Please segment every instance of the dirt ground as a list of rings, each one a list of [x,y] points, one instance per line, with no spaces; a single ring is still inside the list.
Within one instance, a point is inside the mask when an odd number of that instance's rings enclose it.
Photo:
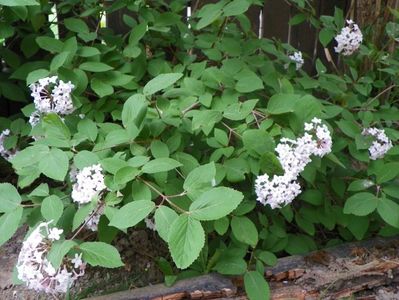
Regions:
[[[156,264],[156,259],[162,256],[167,258],[168,252],[165,243],[157,237],[153,231],[146,229],[128,232],[128,235],[122,235],[117,238],[116,245],[121,254],[125,267],[116,269],[109,269],[94,267],[88,267],[85,275],[78,280],[71,291],[71,299],[79,299],[111,293],[117,291],[135,288],[145,286],[156,283],[162,282],[163,278],[162,274]],[[11,299],[15,300],[64,299],[64,296],[56,297],[38,293],[28,289],[21,285],[12,285],[12,273],[15,266],[23,238],[26,231],[20,228],[13,238],[0,248],[0,300],[6,300]]]

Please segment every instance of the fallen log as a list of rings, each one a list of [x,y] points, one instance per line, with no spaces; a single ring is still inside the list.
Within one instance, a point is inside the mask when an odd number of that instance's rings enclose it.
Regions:
[[[303,300],[320,299],[339,299],[353,295],[361,291],[370,290],[380,286],[399,283],[399,242],[398,238],[390,239],[377,238],[366,241],[345,244],[332,248],[313,252],[308,255],[298,255],[280,258],[276,266],[265,269],[265,276],[271,286],[272,300],[293,299]],[[93,300],[150,300],[213,299],[232,299],[241,300],[246,299],[244,291],[242,277],[226,277],[215,274],[210,274],[180,281],[170,288],[160,284],[116,293],[89,299]],[[366,296],[361,299],[374,300],[373,295]]]

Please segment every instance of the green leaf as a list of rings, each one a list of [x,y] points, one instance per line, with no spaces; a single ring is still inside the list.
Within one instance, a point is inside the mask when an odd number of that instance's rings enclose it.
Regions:
[[[59,197],[55,195],[51,195],[51,196],[45,198],[42,203],[41,206],[41,213],[44,218],[48,221],[52,220],[55,225],[63,213],[63,208],[64,208],[63,204]]]
[[[143,166],[142,170],[144,173],[148,173],[150,174],[168,171],[176,168],[183,165],[181,163],[173,159],[169,158],[159,158],[151,161],[150,161]]]
[[[153,140],[150,145],[151,153],[154,158],[158,158],[169,157],[170,153],[168,146],[166,144],[159,140]]]
[[[122,113],[122,122],[125,128],[126,128],[132,123],[136,125],[139,129],[143,122],[147,111],[147,102],[145,97],[141,94],[137,94],[132,96],[127,99],[123,106]]]
[[[143,91],[144,95],[148,96],[154,94],[159,91],[167,88],[168,87],[172,85],[184,75],[181,73],[167,73],[165,74],[161,74],[157,76],[151,80],[144,86]]]
[[[249,218],[245,217],[238,217],[234,216],[231,221],[231,226],[234,237],[239,241],[252,246],[253,247],[255,247],[258,242],[258,232],[255,225],[254,224]]]
[[[48,155],[50,150],[47,146],[43,145],[35,145],[26,148],[19,152],[15,157],[11,159],[11,163],[12,163],[14,168],[16,169],[20,169],[33,165],[37,163],[43,159]]]
[[[265,130],[257,129],[250,129],[246,130],[242,136],[243,143],[248,152],[256,157],[259,155],[263,155],[267,152],[274,152],[275,147],[275,143],[273,139]]]
[[[50,66],[50,71],[54,71],[58,70],[61,66],[63,66],[67,59],[69,55],[69,52],[62,52],[58,54],[52,59]]]
[[[333,38],[334,38],[335,34],[334,30],[329,29],[325,28],[324,28],[320,30],[319,36],[319,40],[323,47],[327,47],[327,46]]]
[[[346,214],[353,214],[359,216],[364,216],[368,215],[374,211],[377,207],[378,203],[378,200],[375,195],[366,192],[362,192],[354,195],[347,199],[344,206],[343,212]]]
[[[82,256],[84,261],[88,262],[92,266],[99,266],[109,268],[114,268],[119,267],[124,265],[117,250],[114,246],[101,242],[85,242],[81,244],[80,243],[79,247],[83,254]]]
[[[90,85],[93,91],[100,97],[104,97],[110,95],[114,93],[114,88],[110,85],[97,78],[92,78]]]
[[[234,103],[230,105],[225,109],[224,108],[223,117],[225,118],[236,121],[245,119],[252,111],[259,100],[257,99],[253,99],[251,100],[247,100],[243,102],[235,103]]]
[[[247,269],[247,264],[246,262],[243,258],[239,257],[234,257],[230,256],[224,257],[222,256],[220,260],[217,263],[214,268],[218,273],[225,275],[240,275],[245,273]]]
[[[36,42],[39,46],[41,48],[47,51],[54,53],[59,53],[63,51],[64,44],[63,43],[63,42],[57,39],[47,36],[40,36],[36,38]]]
[[[74,158],[74,163],[75,167],[81,170],[82,169],[99,163],[99,157],[95,153],[85,150],[84,150],[77,153]]]
[[[203,221],[207,221],[219,219],[227,215],[233,211],[243,199],[244,197],[242,193],[227,187],[218,187],[207,191],[204,193],[190,205],[190,209],[189,210],[192,217],[193,218]]]
[[[396,228],[399,228],[399,205],[395,202],[386,198],[381,198],[378,203],[377,210],[382,219],[387,223],[392,226]]]
[[[52,114],[48,114],[42,118],[42,125],[47,137],[52,138],[63,140],[69,140],[71,135],[69,130],[68,128],[62,120],[57,114],[51,113]]]
[[[308,189],[300,195],[300,199],[301,199],[309,203],[318,206],[316,205],[320,205],[324,203],[324,197],[322,193],[318,190],[310,189]]]
[[[188,196],[192,199],[194,199],[204,192],[212,187],[212,181],[215,180],[216,170],[214,162],[212,162],[205,165],[200,166],[192,170],[187,176],[184,182],[183,187],[185,191],[187,191]]]
[[[223,1],[219,3],[211,4],[207,4],[202,7],[198,14],[198,15],[201,19],[199,21],[196,26],[196,29],[199,30],[209,25],[215,21],[221,16],[222,12]]]
[[[49,189],[48,184],[44,183],[43,183],[36,187],[30,194],[29,192],[28,197],[45,197],[49,195]]]
[[[47,258],[55,269],[58,269],[61,265],[62,261],[65,256],[71,249],[77,245],[77,243],[71,240],[64,240],[62,241],[56,241],[52,243],[51,248],[47,256]]]
[[[83,46],[79,48],[78,51],[77,55],[78,55],[82,57],[91,57],[97,55],[99,55],[101,53],[97,48],[93,47],[85,46]]]
[[[396,184],[391,184],[383,187],[383,192],[390,196],[394,198],[399,199],[399,186]]]
[[[89,33],[89,29],[87,25],[83,20],[75,18],[68,18],[64,20],[64,24],[67,29],[73,32],[80,33]]]
[[[134,46],[138,44],[138,43],[148,30],[148,26],[146,22],[144,22],[137,25],[132,29],[130,34],[129,37],[129,46]]]
[[[275,254],[271,252],[267,251],[262,251],[258,253],[257,253],[256,257],[262,261],[266,264],[270,266],[275,266],[277,263],[277,258]]]
[[[109,226],[113,226],[120,229],[124,229],[132,227],[141,221],[150,214],[155,207],[155,205],[152,201],[144,200],[137,200],[139,201],[134,201],[127,204],[122,207],[115,213],[110,221]]]
[[[260,169],[265,173],[266,173],[270,176],[275,175],[283,175],[284,171],[280,163],[280,162],[274,153],[270,152],[266,152],[262,154],[262,155],[259,162]]]
[[[275,115],[293,112],[296,104],[300,99],[301,97],[300,95],[292,94],[274,94],[269,100],[268,104],[267,109],[269,113]]]
[[[59,149],[53,147],[49,152],[45,159],[41,160],[38,167],[41,172],[48,177],[55,180],[62,181],[64,180],[69,168],[69,159],[66,153]]]
[[[19,206],[20,207],[17,207],[13,210],[3,214],[0,218],[0,246],[1,246],[7,241],[11,238],[18,228],[21,218],[22,218],[23,208]]]
[[[347,227],[352,234],[354,235],[357,240],[362,240],[367,232],[369,225],[370,221],[369,223],[370,218],[368,217],[364,217],[352,216]]]
[[[226,171],[226,177],[229,182],[239,182],[245,180],[245,175],[248,171],[248,161],[241,157],[237,158],[235,158],[229,159],[224,161],[224,165],[223,166]]]
[[[90,119],[86,118],[85,118],[81,120],[80,120],[77,127],[79,132],[94,142],[96,140],[98,133],[98,129],[96,123]]]
[[[361,133],[360,129],[353,121],[343,120],[339,120],[341,121],[336,121],[336,125],[337,124],[339,129],[346,135],[350,137],[354,138]]]
[[[79,69],[86,71],[93,72],[105,72],[113,69],[113,67],[101,62],[83,62],[79,67]]]
[[[40,79],[48,76],[50,73],[48,70],[44,69],[38,69],[31,72],[27,75],[26,80],[27,85],[29,85],[36,82]]]
[[[246,12],[248,9],[251,3],[246,0],[233,0],[233,1],[227,4],[223,9],[223,15],[227,17],[230,16],[235,16],[240,15]]]
[[[250,300],[266,300],[270,299],[270,291],[269,286],[264,277],[259,272],[255,271],[249,271],[251,272],[247,272],[244,276],[244,282],[245,290],[247,295]]]
[[[0,212],[6,212],[4,213],[10,212],[16,209],[20,204],[22,200],[17,190],[12,184],[8,183],[0,183]]]
[[[0,5],[7,6],[29,6],[40,5],[37,1],[33,0],[0,0]]]
[[[395,178],[399,175],[399,162],[390,162],[392,163],[383,164],[376,170],[377,182],[379,184],[387,182]]]
[[[228,217],[224,217],[214,221],[214,227],[216,232],[220,235],[224,235],[227,231],[229,227],[230,222]]]
[[[77,229],[91,213],[94,209],[97,202],[98,201],[93,201],[89,203],[81,206],[79,208],[75,214],[73,220],[72,229],[73,231]]]
[[[195,260],[199,255],[205,243],[205,234],[200,222],[196,220],[185,214],[178,217],[173,223],[169,231],[168,242],[169,249],[174,262],[179,269],[184,269],[190,266]]]
[[[132,181],[140,172],[138,169],[130,166],[127,166],[120,169],[115,173],[114,180],[115,184],[119,185],[123,185],[130,181]]]
[[[256,90],[259,90],[264,88],[263,83],[263,81],[258,77],[256,73],[247,69],[245,69],[235,76],[238,78],[235,88],[238,92],[243,93],[248,93],[252,92]]]
[[[192,129],[195,130],[200,129],[209,128],[208,133],[211,131],[215,123],[220,121],[222,119],[222,115],[220,111],[212,110],[204,110],[202,111],[195,111],[192,121]]]
[[[174,221],[178,218],[178,214],[172,209],[166,206],[161,205],[155,212],[154,216],[155,224],[156,229],[160,237],[166,242],[168,242],[168,237],[171,225],[172,225]]]
[[[362,180],[356,180],[352,182],[351,183],[348,188],[348,191],[358,191],[365,190],[373,186],[374,186],[375,183],[373,181],[365,179],[360,179]]]

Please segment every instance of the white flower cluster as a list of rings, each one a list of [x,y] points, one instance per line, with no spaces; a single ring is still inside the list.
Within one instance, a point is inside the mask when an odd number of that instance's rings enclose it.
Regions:
[[[41,114],[55,113],[62,115],[67,115],[73,112],[74,108],[71,96],[71,93],[74,87],[74,85],[70,82],[66,82],[59,80],[57,76],[53,76],[40,79],[37,82],[30,85],[31,92],[31,96],[33,97],[36,110],[31,115],[29,121],[32,126],[34,126],[39,122]]]
[[[296,66],[296,70],[297,70],[301,69],[304,63],[304,60],[302,56],[302,52],[300,51],[296,52],[295,51],[293,55],[289,55],[290,60],[294,62],[295,62]]]
[[[269,204],[273,209],[281,207],[290,203],[301,193],[301,188],[297,180],[299,175],[311,160],[311,154],[322,157],[331,152],[332,142],[330,133],[326,125],[322,124],[320,119],[315,118],[309,123],[305,123],[305,134],[301,137],[295,140],[286,138],[282,138],[276,149],[279,161],[284,171],[284,175],[275,175],[271,178],[266,174],[257,177],[255,184],[255,189],[257,196],[257,200],[264,205]]]
[[[342,53],[342,55],[348,56],[354,53],[360,46],[363,40],[363,36],[361,31],[356,23],[351,20],[347,20],[347,26],[342,28],[341,32],[334,38],[337,42],[337,46],[334,48],[336,53]]]
[[[56,228],[48,228],[51,221],[39,224],[24,242],[19,255],[17,264],[18,278],[27,284],[28,287],[37,291],[42,291],[53,294],[58,293],[65,293],[69,287],[73,284],[76,279],[84,275],[86,264],[82,262],[81,255],[75,254],[75,259],[64,258],[63,263],[60,268],[55,269],[46,257],[51,247],[52,242],[59,240],[63,230]]]
[[[80,205],[85,204],[91,201],[93,197],[97,195],[106,188],[104,181],[104,177],[101,165],[98,164],[83,168],[79,173],[74,165],[70,171],[70,178],[72,182],[75,182],[73,186],[72,195],[72,199]],[[89,215],[85,220],[85,226],[89,229],[93,231],[97,231],[100,218],[104,213],[104,207],[99,201],[97,206]]]
[[[383,157],[393,146],[392,141],[388,138],[383,130],[376,128],[366,128],[362,130],[362,135],[369,136],[367,135],[374,137],[375,139],[372,144],[369,148],[369,155],[370,159],[375,160]]]
[[[84,204],[90,202],[94,196],[98,195],[100,192],[106,188],[104,181],[104,176],[102,172],[102,168],[100,164],[96,164],[88,167],[83,168],[80,172],[77,173],[76,178],[76,182],[73,186],[72,195],[72,200],[80,204]]]
[[[18,151],[15,149],[9,150],[11,149],[6,149],[4,146],[4,142],[6,138],[10,136],[10,130],[8,129],[6,129],[2,131],[0,135],[0,154],[4,159],[9,160],[13,158],[16,155]]]

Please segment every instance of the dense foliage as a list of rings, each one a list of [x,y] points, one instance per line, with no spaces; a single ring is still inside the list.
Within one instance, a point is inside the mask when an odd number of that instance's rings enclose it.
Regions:
[[[334,53],[335,39],[345,25],[360,45],[334,58],[319,57],[315,61],[315,74],[311,75],[302,70],[302,55],[289,45],[274,40],[259,39],[245,13],[250,6],[258,3],[245,0],[222,1],[197,7],[190,18],[185,18],[186,1],[120,1],[74,0],[58,1],[0,0],[0,29],[2,68],[0,84],[1,96],[24,105],[20,114],[0,120],[1,152],[16,172],[15,182],[0,184],[0,245],[6,242],[22,224],[28,224],[31,229],[19,271],[33,273],[28,262],[39,254],[47,267],[40,274],[64,285],[48,285],[43,289],[40,277],[31,287],[49,292],[64,291],[73,280],[80,276],[86,262],[93,266],[118,267],[123,264],[117,251],[111,244],[115,236],[134,226],[152,226],[169,247],[171,257],[159,261],[168,285],[180,277],[215,271],[230,275],[243,275],[250,299],[265,299],[269,292],[263,274],[264,266],[276,264],[276,256],[302,253],[356,239],[360,240],[375,235],[387,236],[399,233],[399,149],[397,145],[399,113],[397,106],[399,59],[396,43],[399,36],[398,11],[391,10],[392,21],[386,22],[384,36],[376,43],[371,27],[355,30],[352,23],[346,23],[342,11],[337,8],[334,15],[317,18],[307,1],[291,1],[301,12],[292,19],[292,25],[308,20],[318,31],[320,43]],[[312,156],[296,180],[302,191],[290,204],[273,209],[256,201],[255,182],[258,175],[281,176],[285,171],[274,149],[285,138],[293,140],[304,135],[304,126],[314,118],[322,119],[332,137],[332,152],[322,157]],[[121,35],[101,25],[102,15],[126,9],[131,13],[122,16],[129,33]],[[81,241],[83,230],[98,230],[95,240]],[[173,273],[170,263],[188,271]],[[305,66],[312,64],[311,59],[304,54]],[[49,102],[38,105],[44,96]],[[18,276],[26,282],[30,277]],[[345,43],[345,36],[336,40]]]

